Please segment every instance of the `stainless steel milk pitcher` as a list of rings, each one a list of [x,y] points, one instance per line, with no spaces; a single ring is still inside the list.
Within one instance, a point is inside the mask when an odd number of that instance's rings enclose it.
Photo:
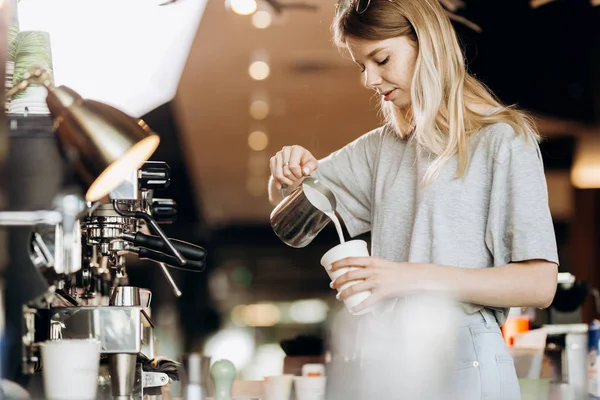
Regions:
[[[326,212],[334,213],[336,208],[336,200],[334,194],[319,180],[308,176],[304,181],[279,203],[270,215],[270,223],[275,233],[283,242],[292,247],[299,248],[306,247],[331,220]],[[315,194],[322,202],[315,201]],[[312,194],[307,197],[307,191]]]

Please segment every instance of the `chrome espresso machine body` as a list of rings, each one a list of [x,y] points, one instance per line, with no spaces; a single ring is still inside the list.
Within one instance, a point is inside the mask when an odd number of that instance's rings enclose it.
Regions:
[[[132,172],[130,178],[109,194],[109,200],[87,205],[78,196],[68,195],[59,197],[61,223],[54,224],[47,220],[37,225],[32,233],[29,250],[32,261],[47,277],[51,286],[47,293],[24,307],[23,370],[24,374],[33,374],[41,370],[39,343],[49,340],[94,338],[101,341],[101,371],[107,371],[106,383],[110,382],[110,392],[106,398],[135,400],[160,395],[160,391],[173,377],[160,369],[156,360],[153,324],[150,311],[151,292],[130,285],[126,269],[127,258],[132,254],[141,259],[152,260],[158,264],[177,296],[181,293],[169,273],[168,266],[198,273],[204,269],[206,253],[202,247],[168,238],[158,224],[174,222],[177,212],[174,200],[153,197],[155,192],[170,185],[170,169],[164,162],[146,162],[140,169]]]

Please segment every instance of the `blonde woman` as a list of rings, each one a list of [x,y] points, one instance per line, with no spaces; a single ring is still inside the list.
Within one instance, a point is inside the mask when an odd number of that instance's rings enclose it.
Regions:
[[[270,159],[269,198],[274,205],[280,201],[282,184],[293,188],[307,175],[318,177],[335,192],[340,214],[351,236],[371,231],[372,257],[346,259],[334,264],[334,268],[361,267],[333,281],[335,290],[349,281],[360,281],[339,294],[342,299],[360,291],[371,290],[373,295],[357,307],[357,312],[379,302],[430,288],[432,282],[450,289],[463,305],[470,329],[461,330],[460,343],[473,343],[457,349],[459,362],[477,369],[478,373],[464,372],[460,382],[467,385],[462,399],[516,399],[520,397],[515,370],[499,329],[506,318],[509,307],[549,307],[556,289],[558,257],[537,133],[527,116],[514,108],[502,105],[481,83],[467,73],[455,32],[444,10],[436,0],[341,0],[332,27],[335,43],[347,50],[364,75],[365,84],[381,97],[381,107],[386,123],[319,161],[301,146],[286,146]]]

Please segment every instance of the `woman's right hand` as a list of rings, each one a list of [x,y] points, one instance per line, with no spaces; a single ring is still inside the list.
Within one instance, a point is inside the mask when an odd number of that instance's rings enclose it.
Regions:
[[[310,175],[318,168],[318,161],[309,151],[302,147],[297,145],[285,146],[270,159],[270,169],[273,180],[279,191],[283,185],[290,187],[297,182]]]

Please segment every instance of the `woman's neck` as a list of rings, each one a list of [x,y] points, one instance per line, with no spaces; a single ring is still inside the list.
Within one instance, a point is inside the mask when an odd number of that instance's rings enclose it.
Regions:
[[[398,128],[403,135],[408,135],[412,131],[414,127],[412,107],[409,106],[403,109],[398,109],[397,116]]]

